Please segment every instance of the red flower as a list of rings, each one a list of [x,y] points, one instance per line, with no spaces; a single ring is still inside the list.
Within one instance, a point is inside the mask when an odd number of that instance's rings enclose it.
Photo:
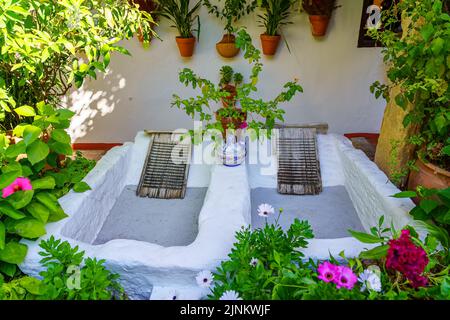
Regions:
[[[403,230],[399,239],[393,239],[389,241],[389,247],[387,255],[386,266],[387,268],[401,272],[411,283],[414,288],[423,287],[428,284],[428,279],[422,275],[423,272],[429,261],[426,252],[421,247],[417,246],[412,242],[409,230]]]

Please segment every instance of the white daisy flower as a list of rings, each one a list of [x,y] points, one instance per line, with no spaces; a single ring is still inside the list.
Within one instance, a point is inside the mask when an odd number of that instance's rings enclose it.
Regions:
[[[258,215],[262,217],[266,218],[270,215],[275,213],[275,210],[271,205],[267,204],[260,204],[257,210]]]
[[[165,300],[177,300],[179,299],[179,295],[178,291],[174,290],[170,290],[172,291],[169,291],[168,295],[167,295]]]
[[[232,290],[226,290],[222,295],[219,300],[242,300],[242,298],[240,298],[238,293],[236,291]]]
[[[197,284],[201,287],[205,288],[209,288],[212,284],[213,280],[213,275],[210,271],[206,270],[202,270],[204,271],[199,272],[196,277]]]
[[[362,284],[361,291],[369,290],[373,290],[379,292],[382,290],[381,280],[378,274],[372,270],[366,269],[360,274],[358,279]]]
[[[255,267],[256,267],[257,263],[258,263],[258,259],[256,258],[251,258],[250,265],[250,266]]]

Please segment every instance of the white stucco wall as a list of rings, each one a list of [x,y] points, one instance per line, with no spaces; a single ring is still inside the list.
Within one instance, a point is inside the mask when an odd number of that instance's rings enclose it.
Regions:
[[[185,67],[193,68],[198,74],[218,82],[218,69],[225,64],[230,64],[245,75],[250,70],[242,55],[232,60],[223,59],[216,53],[215,43],[220,40],[222,33],[222,22],[210,16],[203,7],[201,11],[202,27],[200,41],[197,45],[195,54],[192,59],[180,58],[175,42],[176,33],[164,19],[156,29],[163,41],[154,40],[149,49],[144,49],[137,39],[124,44],[132,52],[133,57],[114,55],[109,72],[106,76],[86,83],[83,88],[70,94],[68,104],[78,113],[72,124],[72,136],[78,142],[121,142],[131,140],[140,129],[169,130],[179,128],[193,128],[192,120],[179,110],[170,108],[171,95],[176,92],[182,96],[193,95],[193,91],[185,89],[178,81],[178,72]],[[336,10],[330,24],[327,36],[322,41],[312,38],[307,14],[293,13],[292,24],[283,29],[291,50],[290,54],[285,43],[281,43],[278,53],[274,58],[263,58],[264,68],[259,85],[258,95],[267,99],[274,97],[286,81],[298,78],[305,91],[285,106],[287,123],[328,122],[332,133],[361,132],[378,132],[385,104],[383,100],[376,101],[369,91],[370,84],[376,80],[384,78],[384,70],[379,48],[356,48],[363,0],[337,0],[343,6]],[[259,34],[263,32],[254,15],[240,21],[250,32],[256,45],[260,47]]]

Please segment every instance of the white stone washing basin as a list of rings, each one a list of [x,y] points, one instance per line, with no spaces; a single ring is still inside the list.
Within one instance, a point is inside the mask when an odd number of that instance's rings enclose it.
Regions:
[[[214,270],[227,256],[235,240],[235,232],[251,223],[250,189],[258,186],[271,187],[276,186],[276,174],[261,176],[254,166],[250,171],[246,165],[231,168],[219,165],[191,165],[187,187],[209,187],[198,220],[199,232],[194,242],[187,246],[167,247],[141,241],[118,239],[99,245],[93,244],[115,201],[125,186],[138,184],[148,147],[149,137],[143,132],[139,132],[134,142],[110,150],[84,179],[93,189],[82,194],[71,192],[59,200],[69,218],[47,225],[47,234],[41,239],[46,239],[52,235],[79,246],[88,256],[106,260],[106,266],[121,276],[121,282],[131,299],[164,298],[168,288],[176,288],[181,298],[198,299],[206,293],[196,286],[195,277],[198,272],[205,269]],[[377,223],[380,216],[385,215],[387,225],[392,221],[397,228],[412,222],[408,213],[414,204],[408,199],[396,199],[389,196],[399,191],[362,151],[354,149],[349,140],[340,135],[318,135],[322,177],[324,186],[343,185],[348,192],[364,228],[368,229]],[[363,248],[368,247],[349,237],[338,239],[313,239],[304,253],[315,259],[326,259],[330,253],[337,256],[343,249],[348,257],[357,256]],[[26,260],[19,266],[24,273],[37,277],[41,270],[38,241],[24,241],[29,248]]]

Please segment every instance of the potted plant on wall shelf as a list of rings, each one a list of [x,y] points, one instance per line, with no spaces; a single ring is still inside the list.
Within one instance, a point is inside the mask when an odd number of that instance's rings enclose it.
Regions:
[[[223,0],[223,7],[219,9],[219,6],[212,4],[210,0],[204,0],[204,4],[207,8],[209,13],[210,13],[221,19],[226,21],[225,29],[226,33],[223,36],[222,40],[217,43],[216,46],[217,51],[222,57],[229,58],[235,57],[239,53],[240,49],[237,47],[235,42],[236,38],[234,34],[233,35],[234,29],[233,25],[244,16],[252,12],[257,7],[257,0]],[[222,2],[222,0],[217,1]]]
[[[236,39],[237,46],[245,51],[245,57],[252,65],[249,81],[245,82],[242,76],[226,66],[221,69],[222,78],[218,85],[197,75],[190,69],[186,68],[179,73],[180,82],[195,89],[201,89],[201,96],[184,99],[175,94],[171,105],[185,111],[193,119],[197,117],[206,123],[205,129],[216,129],[224,132],[228,129],[237,129],[247,127],[257,130],[262,129],[267,129],[269,135],[274,126],[276,120],[283,121],[284,111],[277,106],[281,103],[290,101],[298,92],[303,92],[303,88],[294,81],[288,82],[283,86],[284,90],[276,96],[273,100],[265,101],[260,98],[254,98],[250,95],[258,91],[256,86],[263,66],[260,61],[261,55],[259,50],[254,47],[246,30],[241,28]],[[216,112],[211,108],[222,101],[223,107]],[[246,120],[247,114],[252,116],[250,121]],[[256,115],[257,121],[252,117]],[[236,107],[239,102],[240,108]],[[191,135],[195,134],[191,130]]]
[[[260,36],[261,40],[263,53],[270,56],[275,54],[281,38],[279,34],[280,28],[283,25],[291,23],[287,21],[289,17],[291,8],[293,4],[297,2],[297,0],[259,0],[258,4],[264,11],[263,15],[258,15],[263,25],[266,29],[265,33]]]
[[[395,104],[407,111],[403,121],[404,128],[415,128],[414,133],[407,141],[418,149],[415,165],[409,176],[408,189],[413,190],[419,185],[429,188],[444,189],[450,187],[450,89],[449,85],[450,75],[450,36],[448,25],[450,18],[448,4],[439,0],[426,0],[419,2],[411,0],[403,0],[395,7],[385,13],[382,21],[385,26],[384,30],[373,30],[372,36],[384,45],[383,53],[384,59],[388,66],[387,73],[389,84],[382,84],[376,81],[370,89],[378,97],[382,96],[388,100],[395,87],[401,91],[394,98]],[[405,25],[402,37],[398,37],[396,33],[390,30],[389,24],[396,22],[396,9],[403,13],[403,18]]]
[[[326,34],[329,22],[332,15],[333,10],[337,8],[336,4],[336,0],[302,0],[302,5],[305,12],[309,14],[309,20],[311,24],[311,29],[313,36],[320,37]]]
[[[190,5],[190,0],[158,0],[159,8],[158,14],[167,19],[173,23],[172,27],[176,28],[180,34],[176,38],[176,42],[182,57],[190,57],[193,55],[196,38],[192,35],[195,30],[197,33],[197,38],[199,38],[200,32],[200,19],[198,14],[196,13],[201,4],[201,0],[196,3],[191,10]],[[193,29],[194,22],[197,22],[197,29]]]

